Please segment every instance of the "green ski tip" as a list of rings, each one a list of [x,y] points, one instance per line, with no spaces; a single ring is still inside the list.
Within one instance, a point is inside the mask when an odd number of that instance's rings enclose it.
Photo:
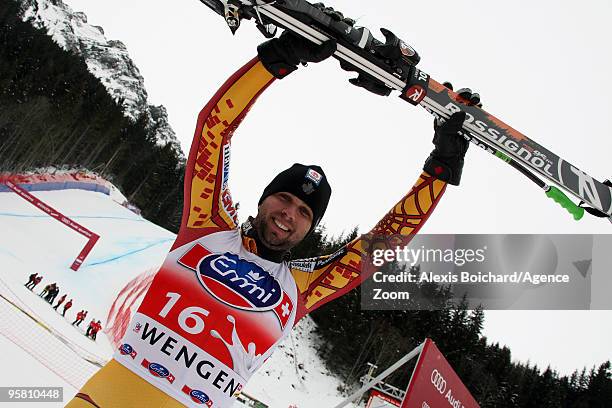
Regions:
[[[546,195],[562,206],[564,208],[571,214],[575,220],[580,220],[584,215],[585,210],[577,205],[564,194],[561,190],[554,186],[550,186],[548,190],[546,191]]]

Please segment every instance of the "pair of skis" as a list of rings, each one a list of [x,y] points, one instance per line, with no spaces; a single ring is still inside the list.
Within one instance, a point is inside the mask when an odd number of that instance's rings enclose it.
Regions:
[[[485,150],[502,159],[534,182],[545,191],[547,195],[571,213],[575,220],[581,219],[586,211],[598,217],[607,218],[612,223],[612,185],[610,181],[600,182],[477,106],[471,106],[456,93],[444,86],[416,67],[420,59],[415,50],[388,30],[381,29],[386,42],[378,41],[367,27],[354,27],[344,20],[304,0],[199,0],[225,19],[234,34],[243,20],[254,20],[257,27],[265,37],[272,38],[278,28],[290,30],[317,44],[334,38],[338,44],[334,56],[340,60],[342,68],[355,71],[375,87],[377,93],[389,94],[393,90],[399,91],[402,99],[414,105],[420,105],[441,121],[448,119],[455,111],[462,110],[467,114],[463,127],[464,137]],[[565,191],[581,201],[578,205],[566,196]],[[582,206],[583,202],[591,207]],[[554,184],[548,184],[542,178]]]

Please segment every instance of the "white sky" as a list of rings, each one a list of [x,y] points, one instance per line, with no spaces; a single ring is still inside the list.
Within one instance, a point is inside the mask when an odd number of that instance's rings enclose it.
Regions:
[[[612,148],[612,81],[608,80],[612,65],[609,41],[612,36],[612,3],[604,0],[574,1],[530,1],[494,2],[482,0],[410,2],[336,0],[331,4],[370,28],[389,27],[421,54],[420,68],[440,81],[450,80],[458,87],[469,86],[481,93],[486,109],[599,180],[612,176],[609,153]],[[431,147],[432,119],[422,108],[413,107],[395,97],[381,98],[345,83],[349,76],[332,61],[312,65],[273,85],[259,100],[233,138],[231,185],[234,200],[241,203],[241,218],[254,213],[260,193],[274,175],[295,162],[321,164],[332,183],[333,195],[324,222],[332,233],[340,233],[358,224],[365,232],[412,186]],[[245,22],[234,38],[222,19],[196,0],[172,2],[65,0],[75,11],[85,11],[91,24],[103,26],[107,38],[123,41],[144,77],[151,103],[167,106],[169,119],[186,151],[191,143],[197,114],[226,78],[255,55],[255,46],[263,40],[251,22]],[[472,146],[467,158],[461,187],[450,187],[422,233],[610,233],[612,224],[589,216],[577,223],[529,181],[502,162]],[[564,373],[612,358],[612,312],[488,312],[485,333],[492,340],[509,345],[515,358],[552,366]]]

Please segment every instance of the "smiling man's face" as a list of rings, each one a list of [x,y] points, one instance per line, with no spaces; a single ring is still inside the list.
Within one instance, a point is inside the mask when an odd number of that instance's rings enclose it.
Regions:
[[[254,224],[261,242],[271,250],[280,251],[291,249],[302,241],[310,229],[313,221],[313,213],[309,206],[304,203],[301,199],[290,193],[286,192],[280,192],[271,195],[264,199],[258,208],[258,213],[255,219]]]

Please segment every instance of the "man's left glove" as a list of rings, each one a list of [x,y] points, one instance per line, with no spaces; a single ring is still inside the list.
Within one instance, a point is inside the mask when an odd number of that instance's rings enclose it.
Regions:
[[[319,62],[331,56],[336,50],[336,40],[330,40],[318,45],[288,30],[282,33],[280,37],[272,39],[261,44],[257,47],[258,55],[260,60],[268,71],[277,78],[281,79],[297,69],[299,63],[315,62]]]
[[[458,133],[461,130],[466,117],[466,113],[462,111],[453,113],[447,121],[440,125],[436,120],[434,124],[435,133],[433,140],[435,147],[426,161],[423,168],[427,173],[441,180],[453,185],[459,185],[461,177],[464,160],[469,144],[468,140]],[[463,88],[456,92],[465,100],[467,105],[473,105],[481,107],[480,96],[467,88]],[[444,83],[448,88],[453,89],[451,83]]]

